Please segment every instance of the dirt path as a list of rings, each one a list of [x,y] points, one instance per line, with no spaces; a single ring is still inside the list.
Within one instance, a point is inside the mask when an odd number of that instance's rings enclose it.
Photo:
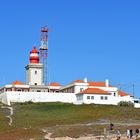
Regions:
[[[76,138],[66,137],[68,136],[64,137],[52,138],[50,138],[50,134],[47,135],[43,138],[50,140],[116,140],[116,137],[115,136],[111,136],[106,138],[103,136],[89,136],[91,135],[88,136]],[[126,136],[122,136],[120,140],[136,140],[136,139],[134,136],[132,139],[128,139]]]
[[[9,120],[8,124],[11,126],[13,122],[12,117],[12,116],[14,112],[13,111],[13,107],[5,106],[1,106],[2,109],[8,109],[9,111],[9,115],[5,116],[5,118],[6,116]]]

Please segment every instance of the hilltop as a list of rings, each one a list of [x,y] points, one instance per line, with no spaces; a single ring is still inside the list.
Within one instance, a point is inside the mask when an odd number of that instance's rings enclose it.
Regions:
[[[140,110],[132,107],[125,107],[106,105],[78,105],[59,103],[33,103],[29,102],[22,104],[23,103],[17,104],[17,103],[12,105],[14,114],[11,116],[13,121],[11,126],[8,125],[9,118],[4,117],[9,114],[9,109],[3,108],[0,109],[0,125],[1,123],[0,132],[0,137],[6,140],[10,137],[17,138],[33,138],[40,139],[44,137],[47,133],[51,133],[53,137],[63,137],[61,136],[77,137],[86,135],[90,134],[95,135],[102,135],[105,128],[109,132],[109,125],[111,121],[114,125],[114,130],[109,133],[113,134],[117,131],[115,130],[120,129],[122,133],[125,133],[127,128],[140,128]]]

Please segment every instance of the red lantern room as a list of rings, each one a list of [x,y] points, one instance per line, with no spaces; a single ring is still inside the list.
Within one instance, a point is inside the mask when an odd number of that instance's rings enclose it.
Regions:
[[[29,58],[30,62],[31,63],[39,63],[39,52],[36,48],[35,45],[32,50],[30,52],[30,60]]]

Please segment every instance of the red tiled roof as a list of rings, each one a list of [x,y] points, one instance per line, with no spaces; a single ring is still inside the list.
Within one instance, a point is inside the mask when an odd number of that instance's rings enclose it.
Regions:
[[[76,80],[68,84],[69,86],[69,84],[78,83],[86,83],[82,80]]]
[[[119,90],[118,95],[123,96],[127,96],[130,95],[122,91],[120,91]]]
[[[88,88],[83,91],[78,94],[105,94],[110,95],[111,93],[105,91],[98,88]]]
[[[71,83],[84,83],[84,81],[82,80],[76,80]]]
[[[12,81],[12,85],[26,85],[22,82],[17,80],[13,82]]]
[[[89,86],[93,86],[106,87],[106,86],[105,82],[88,82],[89,84]],[[111,87],[110,84],[109,87]]]
[[[48,85],[49,86],[61,86],[61,85],[55,82],[53,82]]]

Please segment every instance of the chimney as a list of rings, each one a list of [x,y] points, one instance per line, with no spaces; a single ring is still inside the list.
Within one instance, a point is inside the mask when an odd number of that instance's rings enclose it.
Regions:
[[[108,87],[109,87],[109,80],[107,78],[105,81],[105,86]]]
[[[87,78],[85,76],[84,81],[86,84],[87,82]]]

